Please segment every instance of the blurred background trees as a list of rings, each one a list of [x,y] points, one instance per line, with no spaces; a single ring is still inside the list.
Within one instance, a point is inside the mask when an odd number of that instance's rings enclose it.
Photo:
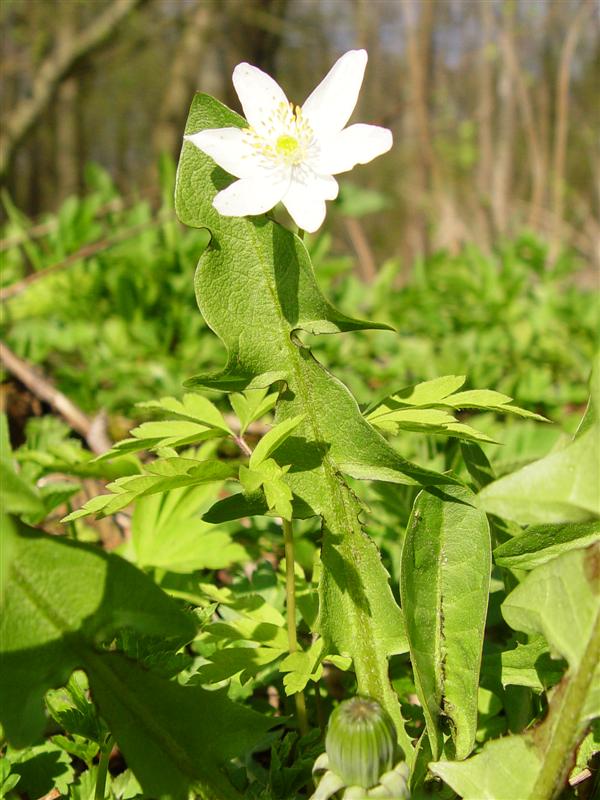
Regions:
[[[441,247],[456,253],[466,241],[486,247],[525,228],[542,235],[556,251],[566,243],[591,262],[600,260],[600,158],[598,153],[600,52],[599,5],[591,0],[5,0],[0,7],[3,131],[3,182],[15,205],[31,216],[54,210],[65,197],[82,190],[85,165],[91,161],[105,166],[126,196],[136,191],[150,198],[158,194],[157,163],[160,152],[177,157],[188,107],[195,90],[206,91],[239,108],[231,83],[232,68],[244,59],[272,73],[300,104],[341,52],[353,47],[367,47],[370,60],[357,118],[391,127],[396,138],[393,153],[354,173],[351,181],[384,189],[390,198],[388,210],[365,221],[377,255],[401,255],[404,264]],[[349,225],[339,233],[358,250],[363,231]],[[361,261],[370,271],[368,252]]]

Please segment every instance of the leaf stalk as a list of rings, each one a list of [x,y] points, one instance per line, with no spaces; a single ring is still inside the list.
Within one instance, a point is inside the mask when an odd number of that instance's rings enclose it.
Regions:
[[[98,766],[94,796],[94,800],[104,800],[107,775],[110,756],[114,743],[113,737],[109,735],[106,740],[101,750],[100,758]]]
[[[291,655],[298,650],[296,626],[295,570],[293,526],[291,521],[282,519],[286,565],[286,611],[289,651]],[[304,694],[301,690],[294,695],[299,728],[302,735],[308,734],[308,721]]]

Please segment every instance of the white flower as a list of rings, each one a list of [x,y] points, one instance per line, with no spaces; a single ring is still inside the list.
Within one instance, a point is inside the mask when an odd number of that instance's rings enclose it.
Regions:
[[[246,63],[238,64],[233,73],[233,82],[249,125],[244,128],[233,127],[207,130],[184,137],[216,161],[221,167],[239,179],[217,194],[213,206],[224,216],[240,216],[265,213],[281,201],[299,227],[312,233],[321,226],[326,214],[325,200],[336,199],[339,187],[333,175],[351,170],[356,164],[366,164],[392,147],[392,132],[379,126],[356,124],[344,128],[355,108],[368,57],[365,50],[352,50],[342,56],[301,107],[292,105],[280,87],[269,75]]]

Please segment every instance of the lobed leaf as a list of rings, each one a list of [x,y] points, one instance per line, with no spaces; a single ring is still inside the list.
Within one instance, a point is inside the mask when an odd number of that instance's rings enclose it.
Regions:
[[[145,466],[148,474],[121,477],[106,486],[113,494],[101,495],[93,498],[76,511],[64,518],[62,522],[69,522],[94,513],[98,517],[107,516],[127,506],[135,499],[184,487],[195,486],[215,482],[220,482],[235,475],[237,471],[235,465],[221,461],[211,460],[200,461],[177,456],[172,458],[159,459]]]

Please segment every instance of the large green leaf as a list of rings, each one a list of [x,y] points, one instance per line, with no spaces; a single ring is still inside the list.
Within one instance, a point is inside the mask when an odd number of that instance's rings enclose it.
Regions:
[[[507,737],[487,743],[482,753],[462,762],[439,762],[430,765],[431,770],[443,779],[466,800],[506,800],[515,796],[527,800],[551,800],[563,788],[573,762],[575,752],[590,721],[600,715],[600,545],[594,544],[588,548],[565,553],[533,570],[511,593],[503,604],[502,611],[507,622],[516,629],[535,634],[543,634],[553,651],[568,661],[568,671],[551,695],[547,715],[542,723],[523,735]]]
[[[600,424],[595,423],[564,448],[526,466],[486,486],[479,495],[481,506],[488,512],[524,524],[578,522],[600,516]]]
[[[119,557],[85,545],[50,536],[3,517],[2,526],[3,581],[2,588],[0,718],[8,740],[18,748],[33,743],[44,730],[43,696],[48,689],[66,684],[73,669],[83,668],[88,675],[92,695],[124,754],[150,797],[186,797],[189,789],[196,786],[204,799],[231,800],[239,797],[222,771],[230,756],[243,753],[272,725],[268,719],[232,703],[226,696],[168,682],[123,655],[106,649],[117,631],[127,629],[162,639],[175,650],[194,636],[195,624],[148,577]]]
[[[197,377],[191,384],[236,391],[264,387],[276,381],[283,382],[275,421],[304,417],[298,426],[273,456],[281,466],[293,465],[284,478],[294,493],[295,511],[300,505],[303,515],[320,514],[324,517],[320,628],[329,652],[343,650],[353,657],[360,691],[382,700],[403,731],[399,705],[388,680],[387,656],[403,646],[402,616],[395,602],[377,549],[363,532],[358,519],[359,508],[341,475],[409,484],[445,484],[453,480],[403,460],[364,418],[348,389],[325,370],[299,340],[298,330],[313,334],[387,327],[354,320],[335,310],[320,293],[305,245],[294,234],[263,216],[250,219],[221,217],[212,206],[213,195],[233,180],[192,144],[185,142],[179,165],[176,189],[176,209],[182,223],[211,230],[211,243],[199,262],[195,280],[197,300],[205,320],[226,345],[229,360],[219,374]],[[208,128],[246,125],[243,119],[210,97],[197,94],[190,111],[185,132],[192,133]],[[229,510],[244,508],[238,499]],[[385,610],[383,623],[378,612]]]
[[[490,580],[491,558],[490,533],[486,515],[472,505],[475,497],[468,489],[451,488],[444,499],[423,492],[417,498],[408,526],[402,554],[401,596],[417,690],[425,714],[433,758],[439,758],[442,745],[441,718],[445,717],[450,720],[457,759],[466,758],[473,749],[477,727],[477,694]]]

